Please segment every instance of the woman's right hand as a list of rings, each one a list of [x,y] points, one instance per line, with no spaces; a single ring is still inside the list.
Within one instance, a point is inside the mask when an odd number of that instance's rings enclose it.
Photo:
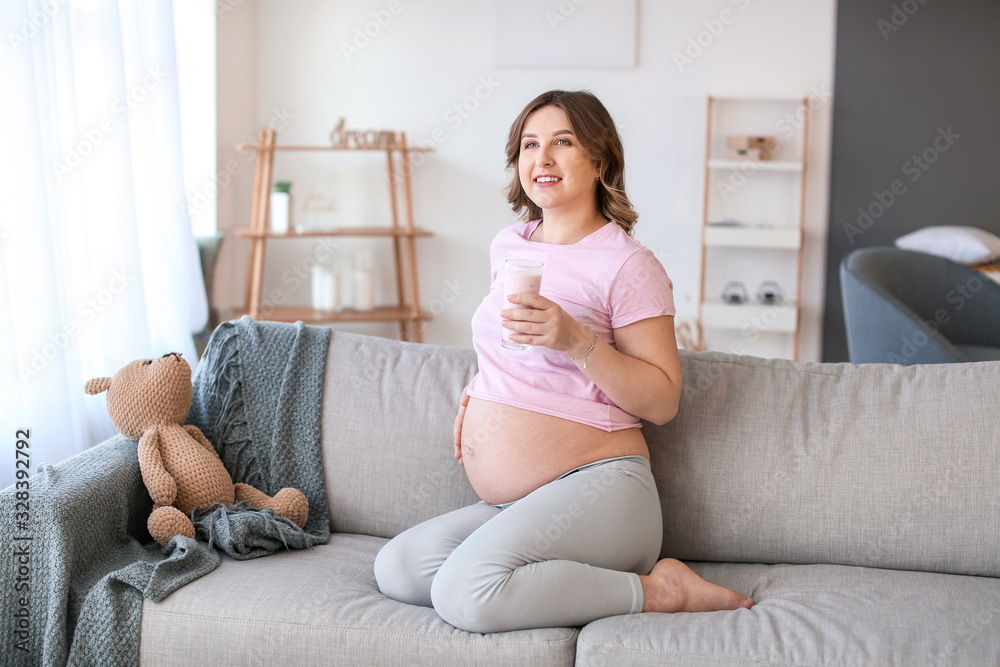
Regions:
[[[455,452],[454,456],[460,464],[464,466],[462,459],[461,442],[461,437],[464,418],[470,396],[467,391],[468,385],[463,390],[458,413],[454,423],[454,432]]]

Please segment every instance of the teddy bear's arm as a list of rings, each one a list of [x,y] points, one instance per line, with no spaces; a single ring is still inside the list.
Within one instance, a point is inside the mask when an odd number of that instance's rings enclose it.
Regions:
[[[144,483],[154,502],[164,506],[172,505],[176,496],[176,482],[164,467],[160,453],[160,435],[157,427],[152,427],[145,432],[138,443],[138,455],[141,474]]]
[[[218,454],[212,444],[207,439],[196,425],[189,424],[182,427],[204,448],[218,457]]]

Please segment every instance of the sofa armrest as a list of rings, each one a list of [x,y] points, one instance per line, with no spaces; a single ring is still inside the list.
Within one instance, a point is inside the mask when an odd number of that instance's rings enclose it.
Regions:
[[[30,478],[32,494],[38,501],[44,501],[51,520],[63,527],[72,528],[72,533],[96,537],[104,534],[104,529],[114,529],[118,540],[128,537],[145,543],[152,539],[146,528],[146,521],[154,506],[142,479],[137,454],[137,443],[119,434],[56,465],[40,464],[35,476]],[[45,494],[41,497],[36,495],[39,491]]]
[[[88,591],[106,574],[139,560],[149,560],[151,551],[142,544],[152,542],[145,524],[152,508],[152,501],[142,481],[136,451],[137,443],[122,436],[117,436],[56,465],[40,464],[34,476],[28,479],[28,496],[17,496],[17,484],[0,491],[0,513],[5,519],[0,525],[0,543],[18,545],[25,553],[23,564],[12,558],[0,559],[0,581],[14,581],[20,572],[27,587],[17,590],[12,586],[4,586],[0,598],[5,618],[25,607],[29,655],[55,657],[50,664],[61,664],[65,662],[80,610]],[[15,512],[25,512],[25,499],[28,511],[15,522]]]

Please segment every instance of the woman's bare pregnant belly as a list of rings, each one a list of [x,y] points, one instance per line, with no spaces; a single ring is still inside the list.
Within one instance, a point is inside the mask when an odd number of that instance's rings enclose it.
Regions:
[[[649,456],[646,443],[640,429],[632,428],[610,432],[575,422],[502,404],[470,397],[463,423],[461,439],[462,459],[468,478],[479,497],[489,503],[497,504],[516,500],[574,468],[600,459],[629,455]]]

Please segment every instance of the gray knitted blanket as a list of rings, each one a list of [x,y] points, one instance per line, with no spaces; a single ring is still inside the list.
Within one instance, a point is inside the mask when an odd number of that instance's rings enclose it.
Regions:
[[[257,558],[285,548],[308,548],[329,541],[329,518],[320,454],[320,411],[329,329],[296,324],[258,323],[247,318],[222,324],[213,334],[194,380],[194,402],[187,421],[198,426],[215,446],[235,482],[249,483],[270,496],[286,485],[300,489],[309,500],[309,518],[304,530],[266,510],[259,511],[242,502],[230,507],[197,508],[192,514],[198,540],[177,536],[164,548],[152,541],[145,525],[153,505],[140,476],[136,443],[120,435],[57,465],[40,464],[26,488],[10,487],[0,492],[0,602],[0,664],[9,665],[137,665],[143,598],[159,601],[174,590],[214,569],[220,562],[219,547],[235,559]]]

